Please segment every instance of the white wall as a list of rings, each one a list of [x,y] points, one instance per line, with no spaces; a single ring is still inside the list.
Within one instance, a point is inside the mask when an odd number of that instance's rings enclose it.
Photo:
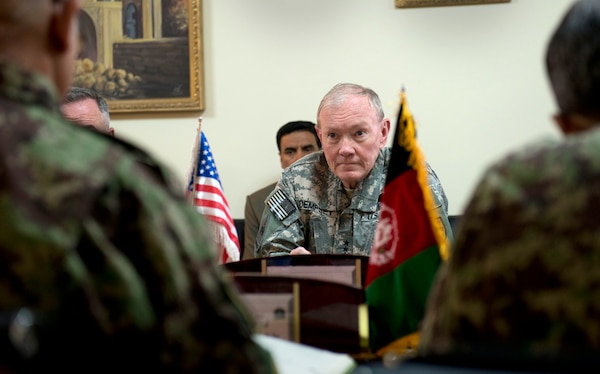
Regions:
[[[280,169],[275,140],[276,130],[285,122],[299,119],[316,120],[316,109],[321,98],[334,84],[344,81],[364,84],[379,93],[388,117],[395,121],[399,90],[406,87],[409,105],[417,122],[419,141],[427,159],[440,177],[449,199],[451,215],[461,213],[478,178],[487,165],[507,152],[542,136],[559,136],[551,121],[555,107],[546,79],[543,61],[545,46],[552,30],[573,0],[513,0],[509,3],[406,9],[395,9],[393,0],[203,0],[206,107],[203,116],[203,129],[211,145],[233,216],[243,218],[245,195],[279,178]],[[140,144],[172,168],[186,182],[199,113],[112,115],[117,135]]]

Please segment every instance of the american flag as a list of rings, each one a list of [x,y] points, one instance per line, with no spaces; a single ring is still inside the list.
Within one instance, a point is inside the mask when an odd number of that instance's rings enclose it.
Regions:
[[[219,261],[221,263],[239,261],[240,257],[240,248],[238,236],[222,186],[213,156],[208,142],[205,135],[200,129],[200,124],[198,130],[199,134],[196,141],[195,150],[193,156],[191,177],[188,186],[188,194],[193,193],[193,203],[197,210],[207,218],[212,227],[212,233],[214,237],[218,248],[220,252]]]

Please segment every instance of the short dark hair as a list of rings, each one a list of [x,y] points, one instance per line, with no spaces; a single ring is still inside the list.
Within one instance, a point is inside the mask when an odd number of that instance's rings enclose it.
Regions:
[[[582,0],[574,3],[565,15],[553,34],[548,44],[546,54],[546,64],[547,72],[557,104],[562,114],[578,114],[596,117],[600,116],[600,2],[596,0]]]
[[[308,121],[292,121],[283,125],[278,131],[276,135],[276,139],[278,150],[281,151],[281,138],[285,135],[295,132],[300,131],[305,131],[309,132],[313,134],[316,140],[319,149],[321,149],[321,143],[315,129],[315,123]]]

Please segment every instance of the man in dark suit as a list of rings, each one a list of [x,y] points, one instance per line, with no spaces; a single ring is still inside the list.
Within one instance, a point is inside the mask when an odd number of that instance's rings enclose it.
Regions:
[[[314,122],[304,121],[293,121],[285,124],[277,131],[276,140],[282,169],[284,169],[305,155],[312,153],[321,149],[321,143],[316,133]],[[246,199],[244,219],[244,240],[245,242],[242,259],[246,259],[255,258],[254,249],[256,237],[260,224],[260,220],[265,206],[264,202],[269,194],[274,188],[276,184],[275,182],[248,195]]]

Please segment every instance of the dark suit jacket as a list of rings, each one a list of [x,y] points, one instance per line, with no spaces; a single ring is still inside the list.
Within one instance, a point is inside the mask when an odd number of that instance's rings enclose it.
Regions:
[[[245,243],[242,258],[243,259],[255,258],[254,248],[257,234],[260,224],[261,217],[265,206],[264,202],[270,193],[275,187],[277,183],[273,183],[258,190],[247,196],[246,200],[244,216],[244,239]]]

